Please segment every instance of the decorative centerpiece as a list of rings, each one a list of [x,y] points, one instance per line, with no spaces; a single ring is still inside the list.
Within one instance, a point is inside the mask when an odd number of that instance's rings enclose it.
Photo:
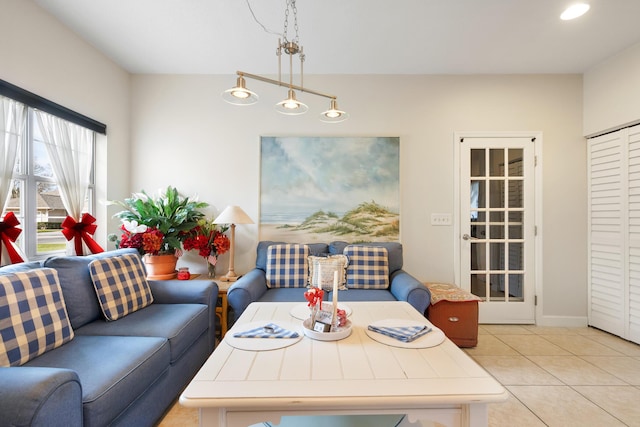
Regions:
[[[342,339],[348,337],[351,333],[351,323],[347,318],[346,310],[338,309],[338,275],[335,271],[334,280],[334,284],[331,303],[325,302],[323,308],[323,302],[324,292],[321,288],[313,287],[303,294],[308,302],[308,306],[310,310],[310,316],[303,323],[305,335],[311,338],[324,341],[333,341]]]

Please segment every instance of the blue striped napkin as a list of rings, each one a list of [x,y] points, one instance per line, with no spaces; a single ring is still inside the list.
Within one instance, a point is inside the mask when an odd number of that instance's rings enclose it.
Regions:
[[[235,333],[233,336],[236,338],[266,338],[270,339],[279,338],[297,338],[300,336],[297,332],[288,330],[281,327],[273,323],[269,323],[267,324],[247,331]],[[272,331],[268,331],[266,330],[272,327]]]
[[[402,326],[390,327],[369,325],[367,329],[385,335],[403,342],[411,342],[431,331],[431,328],[425,325],[407,326]]]

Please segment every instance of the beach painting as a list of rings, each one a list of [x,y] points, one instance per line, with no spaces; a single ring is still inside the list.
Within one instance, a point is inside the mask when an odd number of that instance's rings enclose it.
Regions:
[[[400,218],[399,213],[399,137],[282,137],[262,136],[261,142],[260,219],[260,239],[296,243],[330,242],[340,240],[352,243],[383,241],[399,241]]]

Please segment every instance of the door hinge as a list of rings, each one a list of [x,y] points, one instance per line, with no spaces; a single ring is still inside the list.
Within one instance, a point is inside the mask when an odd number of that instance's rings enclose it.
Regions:
[[[536,167],[538,163],[538,157],[536,156],[534,156],[534,167]]]
[[[536,294],[534,297],[534,306],[537,306],[538,304],[538,298]]]
[[[537,236],[538,234],[538,230],[537,226],[534,226],[534,236]]]

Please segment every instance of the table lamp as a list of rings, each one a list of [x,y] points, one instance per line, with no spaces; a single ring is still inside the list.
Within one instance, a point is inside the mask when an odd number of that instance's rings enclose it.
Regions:
[[[236,224],[252,224],[254,223],[248,215],[238,206],[227,206],[220,215],[217,216],[213,222],[216,224],[230,224],[231,234],[230,238],[229,263],[229,269],[226,275],[219,279],[223,281],[236,281],[238,277],[234,270],[235,235],[235,228]]]

